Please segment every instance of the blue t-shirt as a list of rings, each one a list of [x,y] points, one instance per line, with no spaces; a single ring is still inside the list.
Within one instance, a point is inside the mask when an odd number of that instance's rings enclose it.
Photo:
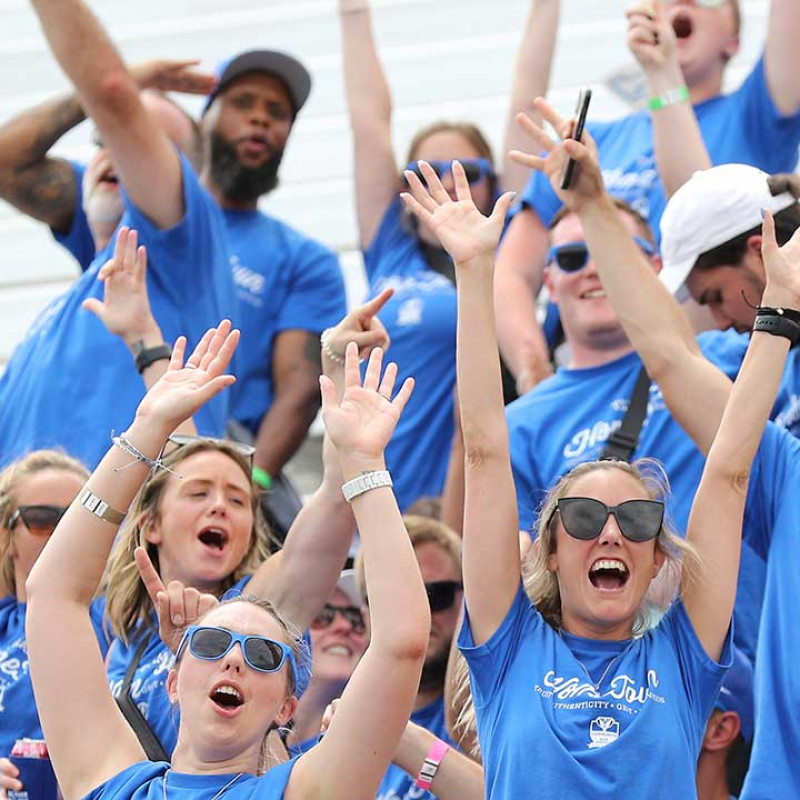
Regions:
[[[763,533],[750,540],[750,544],[767,559],[766,586],[754,677],[755,695],[755,730],[749,770],[740,797],[744,800],[769,800],[800,797],[800,719],[797,712],[797,703],[800,696],[800,670],[796,667],[800,650],[800,626],[797,621],[796,606],[800,589],[800,442],[773,424],[768,423],[752,473],[745,534]]]
[[[86,271],[90,266],[96,255],[95,243],[83,206],[83,180],[86,169],[84,165],[70,161],[76,183],[76,203],[73,218],[69,230],[65,231],[52,231],[55,240],[72,254],[77,261],[82,271]]]
[[[680,601],[675,602],[656,628],[628,642],[609,642],[569,637],[567,641],[545,622],[521,587],[503,623],[487,642],[475,647],[466,615],[458,644],[468,663],[485,773],[487,800],[530,797],[578,800],[625,797],[669,800],[695,798],[695,769],[706,725],[731,660],[730,635],[719,665],[707,656]],[[594,684],[611,665],[597,689]]]
[[[237,382],[231,389],[231,416],[256,434],[262,419],[272,404],[274,392],[272,364],[274,339],[280,333],[290,330],[303,330],[317,334],[339,322],[347,312],[343,279],[337,257],[333,252],[276,219],[257,211],[243,212],[223,210],[231,248],[231,264],[239,305],[239,323],[242,334],[238,351]]]
[[[397,765],[391,764],[379,787],[376,800],[435,800],[435,795],[428,791],[415,786],[416,776],[412,776]],[[452,747],[456,747],[448,734],[445,718],[444,698],[442,697],[427,706],[412,713],[410,720],[429,731]]]
[[[198,797],[212,797],[230,783],[223,795],[229,800],[241,799],[280,800],[283,796],[296,760],[292,760],[272,767],[263,776],[243,775],[234,781],[235,774],[207,775],[173,772],[166,762],[138,762],[127,768],[86,795],[86,800],[162,800],[166,796],[171,800],[194,800]],[[166,795],[164,785],[166,779]]]
[[[444,484],[454,431],[453,418],[453,393],[455,388],[457,300],[455,286],[447,277],[429,268],[418,240],[404,222],[402,201],[398,197],[393,200],[382,221],[376,237],[363,255],[372,297],[389,286],[396,291],[379,315],[391,339],[389,358],[398,364],[398,388],[409,375],[415,379],[415,389],[400,419],[385,453],[387,467],[392,474],[394,489],[400,509],[404,510],[422,495],[440,495]]]
[[[610,435],[621,424],[642,364],[636,352],[600,366],[583,369],[562,368],[507,408],[512,468],[515,482],[521,529],[532,530],[541,504],[550,488],[560,477],[578,464],[598,459]],[[648,411],[633,458],[655,458],[664,466],[672,490],[667,502],[668,513],[679,534],[685,535],[690,509],[705,463],[703,456],[666,407],[660,390],[654,382],[651,386]],[[763,559],[745,544],[742,550],[735,614],[736,643],[750,658],[754,659],[766,569]],[[698,336],[698,342],[705,356],[734,379],[742,362],[729,356],[733,349],[722,346],[728,340],[745,355],[741,342],[718,332]]]
[[[121,431],[129,424],[146,389],[134,367],[132,356],[120,338],[108,332],[96,316],[80,307],[87,297],[103,298],[103,285],[95,279],[98,271],[113,253],[114,237],[106,249],[95,258],[90,268],[60,297],[54,300],[38,317],[14,352],[0,383],[0,467],[38,448],[61,447],[93,468],[109,448],[111,430]],[[228,245],[222,215],[213,198],[201,187],[190,164],[181,155],[181,163],[185,214],[183,220],[170,230],[160,230],[125,197],[126,210],[121,222],[139,231],[139,241],[148,247],[148,286],[151,308],[168,342],[186,334],[190,351],[207,329],[227,316],[237,323],[233,282],[228,262]],[[228,416],[228,392],[223,392],[204,405],[194,417],[201,435],[222,436]]]
[[[695,112],[712,164],[741,163],[757,167],[769,173],[793,171],[797,163],[800,140],[800,112],[790,117],[783,117],[772,101],[767,83],[762,57],[738,91],[710,99],[695,106]],[[610,122],[588,122],[587,128],[596,141],[605,184],[609,193],[627,201],[648,220],[656,235],[660,235],[659,224],[666,202],[655,159],[651,112],[644,110]],[[543,173],[535,171],[521,197],[521,205],[534,210],[546,228],[562,205]]]
[[[0,600],[0,757],[8,756],[16,740],[20,738],[44,739],[36,708],[30,676],[25,630],[26,603],[18,603],[15,596],[8,596]],[[91,608],[91,616],[101,653],[105,657],[109,644],[108,637],[101,624],[102,605],[95,601]]]

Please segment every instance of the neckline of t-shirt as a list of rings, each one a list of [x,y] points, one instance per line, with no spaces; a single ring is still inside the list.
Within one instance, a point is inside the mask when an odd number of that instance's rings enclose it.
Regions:
[[[632,352],[606,363],[590,367],[560,367],[555,374],[567,378],[584,378],[588,376],[599,375],[616,369],[623,364],[641,362],[638,353],[634,350]]]
[[[215,789],[230,782],[238,773],[210,774],[198,774],[178,772],[170,769],[167,779],[168,784],[168,788],[185,789]],[[240,776],[239,781],[242,781],[249,777],[256,777],[245,773]]]
[[[598,654],[602,653],[613,654],[620,654],[631,645],[634,639],[616,640],[596,639],[587,637],[583,637],[560,630],[559,634],[564,643],[571,652],[573,656],[584,654]]]

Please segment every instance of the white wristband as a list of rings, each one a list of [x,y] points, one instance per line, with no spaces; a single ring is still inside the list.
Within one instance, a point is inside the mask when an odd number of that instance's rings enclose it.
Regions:
[[[365,473],[349,481],[345,482],[342,486],[342,492],[346,501],[350,502],[355,498],[373,489],[384,487],[392,487],[393,484],[390,473],[386,470],[378,470]]]

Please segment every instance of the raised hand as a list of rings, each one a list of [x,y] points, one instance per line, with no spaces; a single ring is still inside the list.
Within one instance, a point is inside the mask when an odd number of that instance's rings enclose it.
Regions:
[[[147,255],[145,246],[137,247],[137,232],[124,226],[118,233],[113,256],[98,272],[97,279],[104,283],[104,297],[102,301],[96,298],[87,298],[81,306],[97,316],[111,333],[120,336],[129,347],[135,342],[147,342],[160,343],[161,331],[151,311],[146,282]]]
[[[191,68],[198,65],[201,61],[195,59],[183,60],[154,59],[139,64],[131,68],[131,75],[142,89],[154,89],[164,92],[175,92],[192,94],[207,95],[214,88],[215,79],[212,74],[195,71]]]
[[[770,307],[783,307],[800,311],[800,229],[796,230],[792,237],[783,247],[779,247],[776,239],[774,218],[771,212],[766,210],[762,227],[762,255],[766,276],[766,287],[760,304]]]
[[[157,612],[160,637],[173,653],[176,652],[185,627],[193,624],[219,603],[218,598],[212,594],[200,592],[196,589],[184,586],[180,581],[174,580],[165,586],[143,547],[137,547],[133,554],[142,580]]]
[[[560,136],[568,137],[574,126],[574,120],[564,120],[550,104],[540,97],[535,100],[533,105],[543,118],[542,125],[524,114],[518,114],[517,121],[532,138],[535,152],[546,155],[536,155],[516,150],[510,151],[510,157],[517,162],[546,175],[559,198],[573,211],[577,212],[587,203],[597,200],[606,193],[599,165],[596,146],[590,134],[584,129],[581,142],[567,138],[557,141],[544,130],[544,121],[548,122]],[[578,163],[570,188],[566,190],[561,189],[561,182],[569,157],[575,158]]]
[[[676,70],[678,79],[682,81],[679,63],[677,59],[677,42],[674,30],[663,10],[660,1],[656,0],[652,3],[642,2],[630,7],[626,11],[628,26],[628,44],[631,51],[644,71],[649,74],[671,67]]]
[[[486,218],[474,204],[463,166],[457,161],[453,162],[452,169],[456,198],[453,200],[428,162],[421,161],[417,162],[427,184],[427,189],[414,172],[408,171],[404,173],[412,193],[401,193],[402,199],[411,212],[430,227],[456,264],[464,264],[477,257],[493,256],[498,244],[507,212],[514,197],[514,192],[507,192],[498,199],[490,216]]]
[[[412,378],[406,379],[394,399],[391,399],[397,375],[397,365],[389,362],[381,378],[383,352],[379,347],[372,350],[362,384],[358,362],[358,351],[354,342],[347,345],[345,369],[345,388],[343,398],[339,402],[333,381],[326,376],[321,376],[322,412],[328,436],[336,447],[341,460],[381,461],[385,449],[413,389],[414,382]]]
[[[216,327],[208,330],[184,365],[183,361],[186,347],[186,337],[179,337],[175,344],[167,371],[146,394],[137,410],[137,419],[144,418],[158,423],[171,431],[179,424],[190,417],[206,402],[235,381],[234,376],[225,373],[239,340],[239,331],[231,328],[230,320],[224,320]]]
[[[377,315],[395,292],[392,288],[387,288],[367,302],[353,309],[334,327],[330,329],[325,339],[327,350],[323,347],[323,354],[343,359],[348,342],[355,342],[358,348],[358,358],[363,361],[367,358],[375,347],[381,347],[384,352],[390,347],[390,337]]]

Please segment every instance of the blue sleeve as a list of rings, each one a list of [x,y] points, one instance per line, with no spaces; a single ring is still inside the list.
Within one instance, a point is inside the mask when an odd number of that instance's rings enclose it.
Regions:
[[[675,650],[682,681],[695,729],[704,730],[709,716],[717,700],[723,679],[733,662],[732,634],[732,622],[725,639],[719,663],[709,657],[698,638],[687,612],[681,600],[676,600],[659,623],[659,632],[667,635]]]
[[[520,201],[515,210],[515,214],[524,209],[530,209],[536,213],[545,228],[549,228],[553,218],[563,205],[553,190],[547,177],[539,171],[534,171],[520,198]]]
[[[308,239],[296,258],[295,270],[290,289],[276,321],[275,332],[296,329],[318,333],[337,324],[346,314],[346,302],[343,278],[337,257],[333,252]]]
[[[737,333],[733,328],[723,331],[714,330],[705,332],[698,335],[697,340],[699,346],[705,358],[716,366],[732,380],[736,379],[749,344],[749,334],[743,333]]]
[[[486,642],[480,645],[475,645],[470,626],[468,610],[465,603],[464,617],[458,640],[458,646],[468,664],[474,701],[477,708],[485,707],[504,680],[508,669],[517,651],[518,646],[523,637],[526,618],[533,613],[540,623],[545,625],[535,608],[534,610],[521,582],[516,595],[506,616],[498,628]]]
[[[378,267],[386,253],[398,248],[407,246],[409,238],[413,238],[411,231],[412,220],[405,216],[402,201],[398,195],[392,201],[382,219],[377,232],[372,242],[364,252],[364,264],[368,279],[371,283],[376,276]]]
[[[73,218],[69,231],[61,232],[51,229],[55,241],[70,252],[78,262],[82,271],[86,271],[91,264],[96,254],[95,244],[83,206],[82,186],[85,169],[83,165],[70,161],[76,184],[76,200]]]
[[[114,637],[111,628],[110,622],[105,615],[106,605],[105,596],[101,596],[92,601],[90,608],[90,615],[93,627],[95,631],[103,658],[105,659]]]
[[[143,211],[137,208],[123,188],[123,198],[126,210],[125,223],[139,232],[139,241],[148,247],[148,277],[158,283],[164,294],[179,308],[185,305],[187,290],[190,286],[193,293],[216,291],[214,268],[217,259],[211,254],[219,252],[220,247],[229,252],[221,214],[214,201],[203,188],[191,164],[183,154],[179,154],[181,167],[184,216],[176,225],[168,229],[161,229],[150,220]]]
[[[768,172],[785,171],[786,163],[796,165],[800,138],[800,109],[792,116],[786,117],[775,107],[766,78],[763,55],[750,75],[735,94],[742,113],[738,116],[738,120],[743,129],[738,135],[752,144],[763,169]]]

